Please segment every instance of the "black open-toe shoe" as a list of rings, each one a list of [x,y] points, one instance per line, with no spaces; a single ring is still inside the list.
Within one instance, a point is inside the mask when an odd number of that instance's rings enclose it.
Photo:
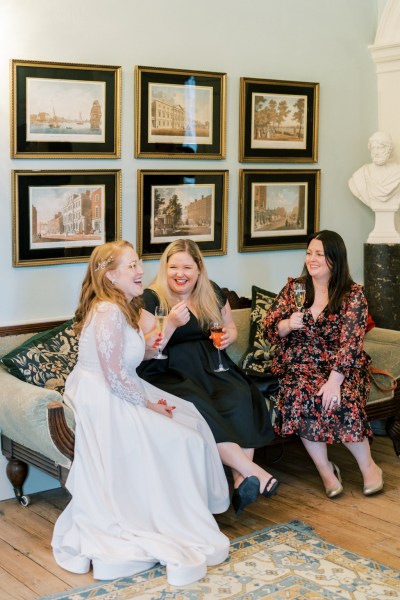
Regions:
[[[238,488],[233,490],[232,500],[232,504],[234,508],[236,514],[240,514],[244,509],[245,507],[254,502],[257,498],[260,492],[260,483],[257,477],[253,476],[248,476],[250,477],[245,478]]]
[[[268,487],[271,481],[275,479],[272,475],[267,482],[263,491],[261,494],[267,498],[274,496],[280,484],[281,483],[277,480],[269,487]]]

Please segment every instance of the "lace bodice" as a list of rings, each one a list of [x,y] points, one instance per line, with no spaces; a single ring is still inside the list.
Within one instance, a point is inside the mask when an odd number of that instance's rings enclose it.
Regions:
[[[101,302],[95,309],[84,327],[80,338],[78,363],[84,368],[94,371],[101,371],[112,392],[122,399],[137,405],[145,406],[147,401],[143,386],[136,372],[136,368],[144,358],[145,344],[142,333],[134,330],[127,322],[120,310],[115,304],[108,302]]]

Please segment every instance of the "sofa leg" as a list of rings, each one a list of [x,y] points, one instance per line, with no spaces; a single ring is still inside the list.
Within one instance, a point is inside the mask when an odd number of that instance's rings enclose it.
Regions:
[[[400,457],[400,413],[394,417],[389,418],[386,423],[386,432],[393,442],[394,450],[397,456]]]
[[[29,496],[25,496],[22,489],[23,485],[26,480],[28,473],[28,465],[24,462],[17,459],[12,458],[8,460],[6,469],[6,473],[9,480],[13,487],[16,498],[20,504],[24,507],[28,506],[30,502]]]

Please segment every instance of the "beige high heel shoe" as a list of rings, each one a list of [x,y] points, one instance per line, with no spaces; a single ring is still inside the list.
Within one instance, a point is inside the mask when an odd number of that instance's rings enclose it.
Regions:
[[[364,486],[363,491],[363,492],[365,496],[369,496],[374,494],[382,490],[384,485],[382,468],[378,467],[378,468],[380,472],[380,480],[375,484],[371,486]]]
[[[325,489],[327,497],[331,499],[335,498],[343,492],[342,478],[341,477],[340,471],[336,464],[335,465],[332,461],[330,464],[332,465],[333,472],[339,481],[339,485],[335,487],[331,488],[326,487]]]

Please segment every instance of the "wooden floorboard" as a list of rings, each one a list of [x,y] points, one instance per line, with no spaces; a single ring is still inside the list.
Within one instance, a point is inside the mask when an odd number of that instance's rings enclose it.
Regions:
[[[273,463],[274,458],[279,457],[281,449],[277,446],[268,449],[268,453],[258,455],[259,461],[264,461],[267,467],[281,482],[277,495],[271,499],[261,498],[238,517],[231,508],[217,518],[222,531],[232,539],[280,523],[295,520],[303,521],[314,528],[325,540],[400,570],[400,460],[394,453],[390,440],[385,437],[376,437],[372,447],[374,457],[383,469],[385,477],[385,492],[372,497],[364,497],[362,493],[362,479],[353,458],[345,448],[338,446],[330,449],[330,458],[340,467],[343,479],[344,493],[333,501],[327,498],[315,469],[301,444],[295,442],[285,445],[281,459]],[[78,575],[67,572],[56,565],[51,550],[51,540],[54,522],[68,502],[68,495],[62,488],[33,495],[31,505],[24,509],[14,500],[0,501],[0,600],[31,600],[95,582],[90,574]]]

